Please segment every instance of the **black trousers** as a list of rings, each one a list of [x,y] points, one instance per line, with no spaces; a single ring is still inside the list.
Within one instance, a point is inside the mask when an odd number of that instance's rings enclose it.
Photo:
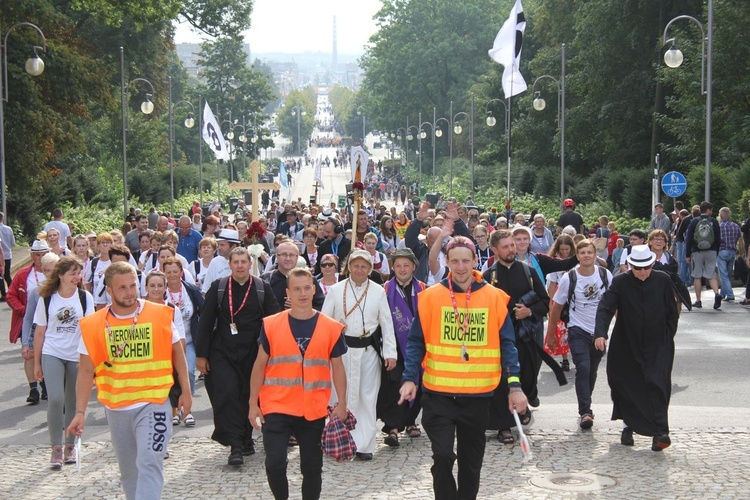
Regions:
[[[268,483],[275,499],[289,499],[289,489],[286,471],[288,462],[287,458],[288,442],[292,433],[296,437],[300,451],[300,469],[303,477],[302,488],[302,498],[305,500],[320,499],[322,484],[322,468],[323,462],[321,446],[321,438],[325,423],[325,418],[310,421],[300,417],[277,413],[264,415],[265,422],[262,427],[264,448],[266,455],[265,464]]]
[[[480,482],[480,475],[486,443],[485,433],[488,421],[489,397],[454,397],[441,395],[425,391],[422,396],[422,423],[430,440],[433,454],[432,474],[434,495],[436,500],[476,499]],[[458,459],[458,483],[454,478],[452,471],[455,460]],[[455,438],[457,453],[453,453]]]

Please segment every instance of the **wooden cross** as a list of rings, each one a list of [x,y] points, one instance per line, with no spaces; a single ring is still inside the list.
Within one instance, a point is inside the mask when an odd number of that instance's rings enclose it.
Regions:
[[[260,190],[280,190],[281,186],[278,182],[268,183],[259,183],[258,178],[261,164],[256,159],[250,163],[251,175],[251,182],[233,182],[230,184],[230,188],[237,191],[242,190],[251,190],[252,194],[252,202],[251,207],[252,221],[258,221],[259,217],[260,196],[259,194]]]

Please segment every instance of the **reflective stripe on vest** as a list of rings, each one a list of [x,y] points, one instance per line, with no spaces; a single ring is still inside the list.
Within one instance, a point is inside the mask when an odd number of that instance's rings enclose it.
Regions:
[[[507,315],[508,294],[487,284],[472,293],[471,300],[469,332],[463,336],[458,329],[464,325],[456,322],[448,288],[438,284],[421,292],[418,306],[419,318],[425,340],[426,351],[423,363],[424,372],[423,383],[426,389],[436,392],[452,394],[484,394],[492,392],[500,382],[502,371],[501,367],[500,330]],[[461,319],[465,311],[465,293],[455,293],[456,301]],[[463,356],[464,344],[468,355],[468,361]]]
[[[138,316],[138,320],[133,337],[129,337],[133,318],[118,319],[105,308],[80,320],[83,341],[95,368],[98,400],[108,408],[117,408],[143,402],[152,403],[163,403],[167,397],[170,389],[174,383],[172,357],[172,333],[171,326],[174,315],[173,308],[153,303],[145,302]],[[124,340],[129,339],[121,357],[112,357],[112,353]],[[110,339],[105,327],[107,321],[114,338]]]
[[[319,313],[315,328],[303,358],[289,324],[289,310],[264,318],[264,328],[270,351],[263,384],[259,396],[261,410],[264,415],[271,413],[279,413],[296,416],[304,416],[308,421],[326,417],[332,386],[330,371],[330,353],[341,335],[343,325]]]

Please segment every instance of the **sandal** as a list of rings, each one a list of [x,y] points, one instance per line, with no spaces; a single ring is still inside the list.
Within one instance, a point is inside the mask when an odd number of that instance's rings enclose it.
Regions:
[[[530,408],[527,408],[526,412],[522,414],[519,414],[519,419],[523,427],[524,426],[528,426],[532,421],[532,412]]]
[[[181,420],[179,415],[174,415],[172,421],[173,426],[177,426],[180,424]]]
[[[504,444],[508,444],[512,445],[515,443],[515,439],[510,429],[503,429],[498,431],[498,435],[497,437],[500,442]]]
[[[750,306],[750,299],[745,299],[741,301],[737,304],[744,306]]]
[[[570,368],[569,361],[566,357],[566,359],[563,359],[561,365],[563,371],[570,371]]]
[[[421,431],[417,425],[409,425],[411,426],[407,426],[406,431],[409,437],[415,438],[421,436]]]
[[[399,434],[397,429],[392,429],[384,439],[385,444],[391,447],[397,447],[400,445],[399,440]]]

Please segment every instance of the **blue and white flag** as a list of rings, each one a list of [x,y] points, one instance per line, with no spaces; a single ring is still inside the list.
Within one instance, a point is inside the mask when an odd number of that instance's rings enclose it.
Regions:
[[[503,90],[506,98],[519,94],[527,90],[527,85],[519,70],[520,59],[526,22],[523,11],[521,0],[517,0],[509,16],[497,34],[492,48],[488,52],[491,59],[504,66],[502,81]]]

